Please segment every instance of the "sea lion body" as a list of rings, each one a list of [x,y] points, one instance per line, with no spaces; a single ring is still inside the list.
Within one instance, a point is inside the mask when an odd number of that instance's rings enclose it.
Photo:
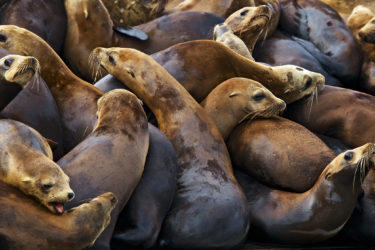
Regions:
[[[0,204],[2,208],[0,215],[1,222],[0,233],[0,247],[3,249],[20,249],[25,250],[35,248],[46,250],[56,250],[71,249],[78,250],[93,244],[95,240],[108,224],[110,220],[110,213],[116,204],[116,200],[112,194],[108,193],[100,196],[90,201],[72,209],[59,216],[51,213],[42,207],[32,199],[9,185],[0,181]]]
[[[61,169],[57,164],[52,161],[52,151],[46,140],[36,131],[30,127],[22,123],[16,121],[5,119],[0,120],[0,127],[1,141],[0,139],[1,151],[0,160],[1,164],[0,179],[9,184],[16,187],[26,194],[32,196],[53,212],[59,213],[63,213],[64,210],[61,204],[65,202],[70,201],[74,198],[74,193],[69,185],[69,178]]]
[[[175,45],[165,50],[153,54],[152,57],[161,65],[181,84],[182,84],[195,99],[200,102],[220,83],[230,78],[237,77],[242,77],[251,79],[259,82],[276,96],[289,103],[311,94],[318,88],[322,88],[324,84],[324,78],[321,74],[314,73],[292,65],[285,65],[277,67],[270,67],[252,61],[239,55],[225,46],[215,41],[200,40],[186,42]]]
[[[268,119],[256,119],[252,121],[246,121],[236,127],[227,141],[228,150],[231,156],[232,161],[235,167],[245,173],[252,176],[260,182],[270,187],[297,192],[304,192],[312,187],[325,167],[336,157],[336,154],[323,143],[319,138],[302,126],[284,118],[278,117],[273,117]]]
[[[64,40],[66,29],[66,15],[64,5],[62,0],[10,0],[1,2],[8,2],[2,6],[0,14],[0,25],[15,25],[29,30],[42,38],[58,53],[60,53],[63,47]]]
[[[337,78],[348,86],[353,87],[360,71],[361,59],[359,48],[354,38],[340,16],[332,9],[327,5],[319,1],[309,0],[299,0],[295,1],[289,0],[280,0],[281,5],[280,28],[290,34],[303,40],[296,40],[308,50],[311,46],[304,46],[304,40],[307,40],[314,44],[318,50],[308,51],[317,58],[327,72]]]
[[[252,224],[252,230],[270,239],[285,243],[298,244],[310,244],[314,242],[319,242],[330,238],[336,235],[344,226],[349,219],[353,211],[365,177],[369,171],[373,166],[372,158],[375,152],[375,147],[373,143],[369,143],[355,149],[347,151],[337,156],[323,171],[314,186],[304,193],[294,193],[277,190],[272,189],[257,182],[249,176],[242,173],[236,173],[237,178],[247,195]]]
[[[156,52],[178,43],[191,40],[204,39],[211,39],[213,29],[215,25],[224,21],[224,19],[213,14],[200,12],[191,12],[177,13],[161,17],[149,22],[135,27],[145,32],[148,36],[147,41],[141,41],[133,37],[118,33],[113,30],[113,24],[108,13],[103,4],[100,0],[85,0],[81,1],[71,0],[67,0],[65,3],[68,19],[68,26],[64,52],[65,57],[70,67],[75,72],[86,79],[97,80],[92,76],[89,65],[89,56],[92,50],[98,47],[125,47],[134,48],[149,54]]]
[[[108,227],[98,239],[95,245],[96,249],[109,249],[110,240],[118,216],[130,197],[138,183],[141,177],[145,163],[149,140],[147,129],[147,120],[143,110],[137,98],[127,90],[114,90],[102,96],[98,101],[98,121],[96,126],[92,133],[83,141],[57,162],[71,179],[71,185],[76,191],[76,198],[69,206],[70,208],[79,204],[85,199],[107,191],[113,192],[119,201],[119,203],[112,213],[112,221]]]
[[[367,142],[375,141],[375,134],[372,129],[369,129],[375,121],[375,97],[371,95],[348,89],[330,86],[326,86],[326,88],[318,93],[318,101],[313,103],[303,100],[297,102],[290,105],[284,114],[285,117],[294,121],[304,126],[312,132],[329,136],[339,139],[350,147],[357,147]]]
[[[117,245],[124,247],[128,245],[136,247],[150,248],[156,243],[162,224],[171,206],[177,187],[177,163],[175,150],[172,145],[163,133],[151,124],[148,124],[150,141],[144,171],[140,181],[126,206],[119,216],[113,237],[119,244]]]
[[[0,42],[0,46],[7,49],[13,53],[31,55],[39,60],[41,68],[41,75],[48,86],[56,102],[60,115],[63,129],[64,139],[64,152],[67,153],[90,133],[95,125],[96,119],[95,115],[97,108],[96,103],[103,92],[74,75],[48,44],[39,37],[31,32],[15,26],[9,25],[1,25],[0,30],[1,36],[5,37],[5,41]]]
[[[178,189],[171,209],[164,222],[160,237],[160,244],[165,247],[182,248],[206,248],[217,247],[228,248],[239,244],[246,236],[249,225],[246,209],[246,200],[233,175],[229,156],[224,143],[214,123],[199,105],[177,81],[164,69],[150,57],[143,53],[133,49],[109,48],[111,49],[97,48],[92,53],[95,62],[124,83],[141,98],[153,112],[158,120],[159,127],[170,140],[176,150],[178,166]],[[221,229],[217,231],[217,225],[221,225]]]
[[[253,52],[253,56],[257,62],[263,62],[273,66],[278,66],[288,64],[299,66],[308,70],[322,74],[325,78],[325,85],[337,86],[341,87],[342,85],[338,79],[328,73],[317,59],[311,54],[307,51],[317,48],[311,42],[305,41],[303,47],[301,44],[294,40],[285,33],[280,31],[276,31],[273,36],[262,42],[257,44]],[[312,49],[306,50],[304,46],[310,46]]]

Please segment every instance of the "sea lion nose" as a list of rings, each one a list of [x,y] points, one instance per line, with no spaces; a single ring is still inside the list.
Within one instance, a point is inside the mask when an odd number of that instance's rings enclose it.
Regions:
[[[35,58],[33,56],[31,59],[31,63],[34,64],[35,62]]]
[[[269,8],[266,4],[264,8],[266,12],[267,11],[268,13],[269,9]]]
[[[68,192],[68,197],[69,199],[73,199],[75,196],[74,192],[70,192],[69,194]]]

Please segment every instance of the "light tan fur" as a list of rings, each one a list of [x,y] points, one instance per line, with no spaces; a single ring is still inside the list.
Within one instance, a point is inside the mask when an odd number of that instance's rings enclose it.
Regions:
[[[6,81],[19,84],[23,89],[26,85],[37,72],[39,75],[40,67],[39,62],[34,57],[26,56],[13,55],[9,55],[0,59],[0,74]]]

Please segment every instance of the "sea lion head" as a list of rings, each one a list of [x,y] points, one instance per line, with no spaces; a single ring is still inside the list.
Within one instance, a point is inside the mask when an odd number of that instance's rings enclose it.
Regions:
[[[282,93],[283,99],[286,103],[290,103],[308,96],[315,96],[319,90],[323,90],[325,83],[325,78],[322,74],[316,73],[294,65],[283,65],[270,68],[276,72],[279,76],[280,81],[285,84],[286,87],[284,93]]]
[[[374,25],[370,23],[374,20],[374,15],[371,10],[366,7],[362,5],[359,5],[355,7],[350,15],[347,20],[347,25],[355,37],[356,35],[357,39],[360,32],[359,31],[363,28],[368,24],[370,25],[367,28],[362,31],[362,36],[364,36],[365,32],[365,30],[369,30]]]
[[[271,9],[266,5],[262,5],[257,7],[245,7],[237,11],[232,14],[225,20],[225,24],[230,27],[234,34],[238,36],[243,40],[244,40],[246,44],[250,41],[255,43],[258,39],[263,30],[265,29],[271,17],[272,13]]]
[[[0,74],[6,81],[18,84],[24,88],[26,85],[37,72],[39,74],[40,68],[38,60],[33,57],[27,56],[12,55],[8,55],[0,59]]]
[[[359,30],[358,35],[364,42],[371,43],[375,43],[375,17],[374,17],[365,25]]]
[[[368,143],[364,145],[356,148],[352,150],[348,150],[338,155],[325,169],[322,174],[326,180],[344,185],[348,185],[348,183],[353,183],[353,188],[358,187],[363,183],[364,179],[369,171],[374,165],[375,143]]]

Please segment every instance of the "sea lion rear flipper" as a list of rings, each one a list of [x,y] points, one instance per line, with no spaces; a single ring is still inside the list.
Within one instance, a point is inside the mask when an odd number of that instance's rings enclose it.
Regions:
[[[125,26],[123,27],[113,27],[113,29],[114,31],[119,33],[123,35],[129,36],[144,41],[148,39],[148,35],[146,33],[139,29],[129,26]]]

